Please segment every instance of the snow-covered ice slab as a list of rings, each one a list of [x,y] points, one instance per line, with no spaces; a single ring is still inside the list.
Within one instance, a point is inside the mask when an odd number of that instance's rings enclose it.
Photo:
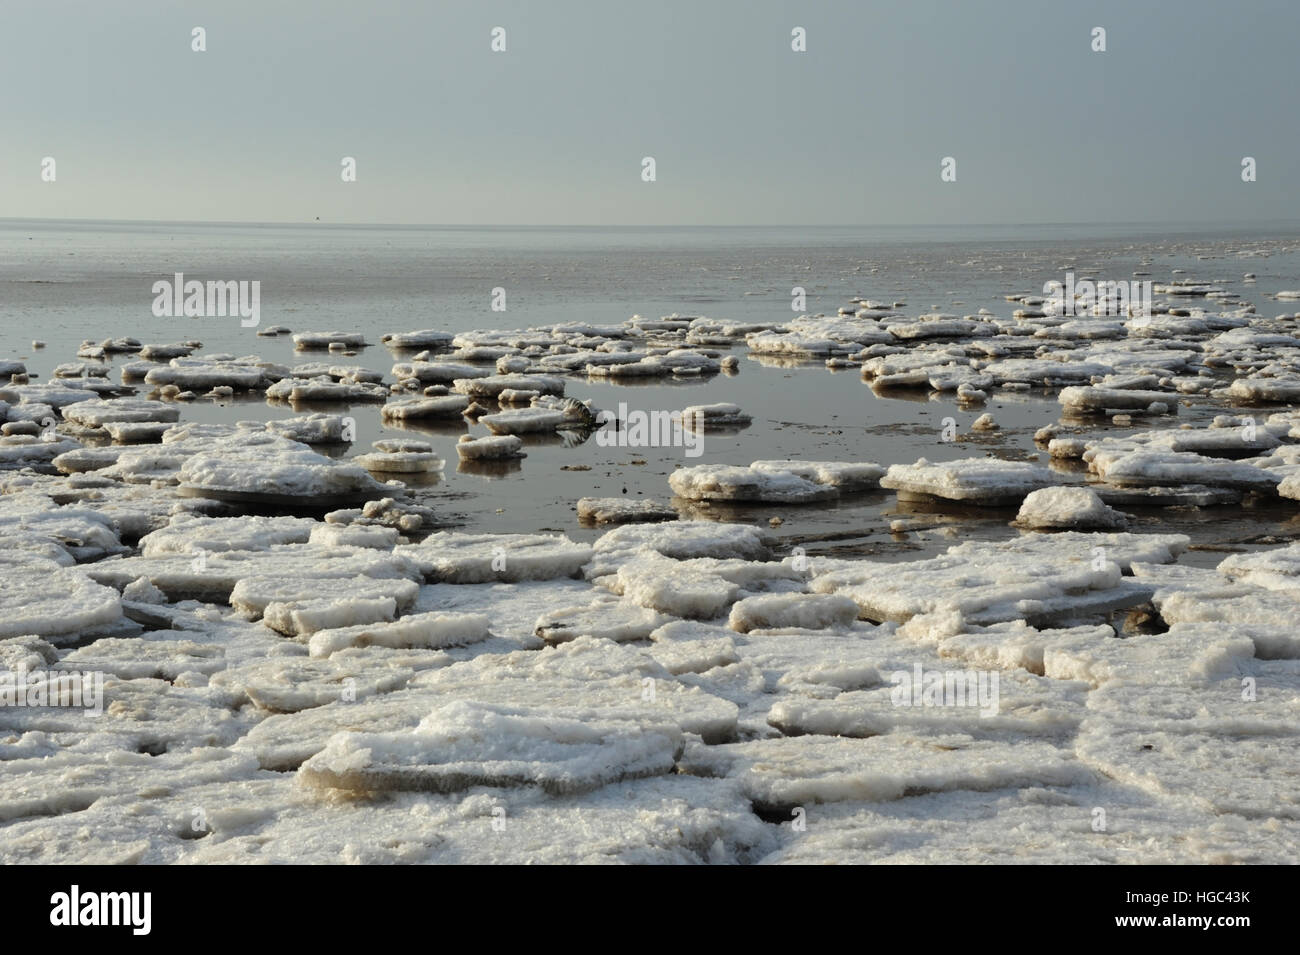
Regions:
[[[123,621],[120,597],[116,590],[97,583],[79,569],[63,567],[51,560],[19,551],[0,552],[0,578],[5,582],[0,591],[0,637],[31,635],[44,637],[54,641],[114,627]]]
[[[346,416],[323,413],[315,413],[309,415],[273,420],[266,423],[266,430],[281,437],[307,444],[348,444]]]
[[[532,632],[550,644],[563,643],[582,637],[596,637],[621,643],[649,639],[651,633],[673,619],[646,608],[611,600],[598,600],[588,605],[550,610],[538,617]]]
[[[477,420],[495,435],[507,435],[541,433],[551,433],[566,427],[571,428],[579,428],[579,422],[567,416],[564,412],[542,408],[521,408],[482,416]]]
[[[646,499],[604,498],[581,498],[576,505],[579,519],[584,522],[599,524],[633,523],[675,520],[678,516],[675,508],[668,504]]]
[[[116,523],[112,518],[88,508],[69,505],[59,506],[47,495],[36,493],[0,495],[0,533],[8,550],[27,551],[46,556],[61,564],[94,560],[125,552],[120,540]]]
[[[752,468],[727,465],[699,465],[693,467],[677,469],[669,477],[669,484],[676,495],[687,500],[775,502],[784,503],[806,503],[838,497],[838,490],[832,487],[819,485],[789,472],[767,472]]]
[[[555,376],[510,374],[512,375],[492,375],[476,378],[456,378],[453,383],[453,388],[457,393],[473,397],[496,398],[503,390],[534,391],[544,394],[563,395],[565,387],[564,379]]]
[[[224,670],[214,675],[210,682],[216,696],[225,695],[232,707],[251,703],[261,711],[272,713],[294,713],[339,701],[357,702],[403,689],[417,671],[402,659],[388,660],[371,655],[364,658],[312,659],[297,657],[256,660]],[[428,660],[426,665],[439,665]],[[441,666],[451,661],[443,659]]]
[[[460,699],[546,710],[561,718],[628,721],[654,725],[672,724],[714,743],[734,737],[738,708],[728,701],[678,681],[646,653],[628,645],[591,637],[581,637],[543,650],[479,655],[461,664],[420,674],[411,684],[420,690],[436,690],[446,699]]]
[[[381,337],[381,342],[393,348],[432,348],[450,346],[455,336],[451,333],[432,329],[425,329],[406,332],[385,333]]]
[[[843,492],[854,492],[878,489],[880,479],[886,472],[885,468],[870,462],[845,462],[778,460],[762,460],[753,462],[750,467],[759,472],[774,474],[791,474],[819,485],[838,488]]]
[[[293,404],[314,402],[321,403],[383,402],[387,400],[390,393],[387,388],[373,383],[348,380],[336,380],[328,375],[309,379],[292,377],[282,379],[266,389],[267,402],[286,401]]]
[[[586,792],[617,781],[670,773],[683,743],[675,726],[650,726],[610,721],[582,721],[555,717],[549,713],[455,701],[433,710],[412,733],[342,734],[331,739],[325,749],[304,763],[298,774],[305,785],[363,792],[402,790],[453,792],[477,786],[506,787],[534,785],[555,796]]]
[[[858,605],[846,596],[791,593],[754,596],[737,601],[731,608],[728,626],[737,632],[746,633],[753,630],[797,627],[809,629],[849,628],[858,616]]]
[[[431,450],[430,446],[424,443],[411,442],[410,445],[420,445],[422,449],[418,450],[412,448],[390,451],[378,451],[360,455],[352,459],[353,463],[371,472],[382,474],[424,474],[443,470],[445,462]]]
[[[253,727],[234,748],[256,754],[263,767],[291,770],[323,748],[336,731],[393,732],[413,729],[434,706],[457,700],[541,710],[564,719],[624,721],[650,725],[674,725],[714,743],[734,738],[738,709],[733,703],[678,681],[646,653],[605,640],[579,638],[547,650],[481,654],[463,663],[419,673],[403,692],[356,702],[336,702],[299,713],[272,716]]]
[[[432,612],[409,615],[394,622],[342,628],[319,630],[313,634],[309,643],[309,651],[312,657],[328,657],[350,647],[416,648],[438,649],[480,642],[489,636],[489,618],[482,614],[448,613]]]
[[[1300,600],[1300,543],[1292,543],[1285,546],[1257,552],[1231,555],[1222,561],[1217,569],[1220,574],[1233,580],[1271,590],[1281,591]]]
[[[0,469],[7,469],[48,466],[59,456],[80,449],[82,444],[72,439],[59,439],[49,440],[33,435],[9,435],[0,438]]]
[[[340,345],[349,348],[365,347],[364,334],[358,333],[337,331],[321,332],[310,331],[298,333],[292,336],[296,348],[300,350],[319,349],[326,349],[333,345]]]
[[[1254,405],[1280,403],[1293,403],[1300,399],[1300,377],[1294,376],[1285,377],[1248,377],[1235,379],[1228,389],[1228,396],[1241,404]]]
[[[819,735],[864,738],[892,733],[920,736],[960,734],[976,738],[1007,740],[1022,737],[1067,741],[1076,732],[1086,714],[1085,701],[1088,687],[1082,683],[1053,680],[1021,670],[991,674],[950,665],[925,663],[920,684],[910,683],[904,688],[899,673],[915,681],[914,670],[903,669],[891,674],[890,682],[882,686],[850,690],[825,699],[793,694],[782,696],[767,713],[767,722],[787,736]],[[926,703],[926,680],[934,680],[930,700],[944,701],[949,691],[958,705],[933,705]]]
[[[1036,490],[1026,496],[1017,515],[1016,523],[1029,528],[1041,530],[1056,529],[1122,529],[1128,525],[1128,516],[1106,505],[1090,487],[1055,487]]]
[[[694,431],[705,432],[710,430],[740,428],[748,426],[753,419],[737,405],[730,403],[715,403],[713,404],[689,406],[681,410],[681,421],[683,427]]]
[[[971,624],[1021,619],[1049,621],[1100,614],[1144,603],[1151,598],[1151,589],[1120,575],[1133,561],[1170,562],[1187,547],[1189,539],[1182,535],[1091,534],[1063,532],[1051,535],[1031,534],[1012,541],[997,543],[972,541],[957,545],[939,557],[904,564],[864,562],[816,576],[809,585],[814,592],[843,594],[856,601],[865,619],[902,622],[920,614],[960,612]]]
[[[1089,450],[1085,456],[1091,469],[1107,483],[1124,487],[1196,485],[1271,493],[1278,487],[1283,475],[1248,464],[1186,452],[1105,450]]]
[[[1156,414],[1172,414],[1177,412],[1178,406],[1177,395],[1166,392],[1084,386],[1074,386],[1063,389],[1059,396],[1059,402],[1067,412],[1081,413],[1102,412],[1109,410],[1141,411]]]
[[[131,557],[101,561],[85,566],[84,570],[94,581],[120,589],[143,576],[173,600],[196,599],[222,604],[228,601],[234,588],[244,579],[265,577],[320,581],[354,577],[362,575],[379,579],[419,579],[420,573],[413,563],[400,556],[367,548],[348,548],[308,544],[298,545],[275,545],[259,551],[233,551],[208,553],[198,548],[188,554],[176,553],[152,557]],[[317,587],[326,588],[329,584],[319,583]]]
[[[885,329],[874,328],[869,331],[864,328],[857,341],[844,341],[809,333],[768,331],[751,334],[746,337],[746,343],[750,351],[755,354],[799,358],[818,358],[833,355],[844,355],[859,351],[863,344],[876,344],[891,340]]]
[[[275,545],[307,543],[318,522],[307,518],[251,516],[231,517],[209,517],[181,514],[172,518],[169,525],[139,539],[140,554],[144,557],[184,554],[192,557],[200,551],[215,552],[265,550]]]
[[[486,436],[472,439],[469,435],[462,435],[456,446],[458,456],[461,461],[494,461],[507,460],[526,456],[522,450],[522,440],[516,435]]]
[[[22,413],[24,407],[60,410],[72,404],[118,393],[123,390],[107,382],[94,379],[61,379],[57,381],[32,383],[23,385],[0,385],[0,399],[11,405],[9,416],[10,420],[34,420]],[[19,412],[19,417],[14,417],[15,412]]]
[[[362,467],[318,454],[305,445],[262,432],[249,432],[233,438],[215,441],[213,451],[194,454],[186,459],[179,471],[181,493],[243,503],[283,504],[321,509],[383,497],[388,489],[373,478]]]
[[[826,865],[863,864],[1210,864],[1288,863],[1296,848],[1292,833],[1261,841],[1253,835],[1259,823],[1236,816],[1211,813],[1189,800],[1152,796],[1134,787],[1105,781],[1099,785],[1062,788],[1016,788],[995,792],[940,792],[884,803],[849,803],[821,806],[808,815],[809,826],[801,833],[780,826],[783,848],[762,859],[761,864]],[[1096,807],[1109,807],[1105,833],[1093,829]]]
[[[229,356],[204,356],[195,358],[183,357],[174,358],[166,365],[153,368],[143,377],[146,383],[159,388],[172,385],[183,391],[205,392],[220,386],[230,387],[237,391],[262,390],[290,374],[288,369],[263,360],[256,356],[235,357]]]
[[[1030,492],[1063,483],[1063,478],[1048,469],[1025,462],[1006,461],[994,458],[969,458],[951,462],[932,463],[922,457],[913,465],[892,465],[880,482],[881,487],[895,490],[900,500],[924,500],[935,498],[986,506],[1003,506],[1018,503]]]
[[[741,585],[713,571],[718,563],[706,559],[699,561],[677,561],[654,554],[643,554],[620,567],[610,587],[635,605],[673,616],[708,619],[722,615],[741,594]]]
[[[113,442],[117,444],[137,444],[158,442],[174,426],[170,423],[166,422],[143,421],[145,422],[106,422],[103,426],[103,431],[107,433]]]
[[[182,634],[155,630],[142,637],[120,638],[105,637],[72,651],[61,659],[60,668],[65,670],[100,671],[128,680],[143,679],[160,679],[174,682],[183,674],[211,674],[225,669],[226,659],[223,647],[211,643],[185,639],[168,639],[168,635],[181,638]]]
[[[617,572],[622,565],[642,555],[656,554],[676,560],[703,558],[733,559],[749,561],[766,559],[770,553],[767,536],[760,528],[748,525],[719,523],[708,521],[677,521],[662,524],[621,526],[607,532],[594,543],[594,554],[585,575],[590,579]]]
[[[323,629],[334,629],[390,621],[413,606],[420,587],[415,581],[400,577],[383,578],[358,575],[353,577],[261,576],[243,578],[232,588],[230,605],[254,620],[260,615],[267,626],[287,635],[308,635]]]
[[[592,557],[592,546],[576,543],[560,535],[502,535],[441,532],[430,536],[420,543],[396,547],[393,554],[409,559],[417,565],[430,582],[471,583],[541,580],[576,576]]]
[[[914,341],[928,339],[951,339],[971,337],[980,334],[992,334],[993,330],[979,322],[971,321],[948,315],[933,314],[921,316],[914,320],[897,321],[890,324],[888,330],[893,337],[905,341]]]
[[[393,376],[400,380],[415,379],[424,384],[433,384],[450,385],[457,379],[486,378],[490,375],[489,371],[469,364],[446,362],[413,361],[396,363],[392,369]]]
[[[761,740],[711,747],[689,746],[681,762],[683,771],[703,775],[735,776],[758,810],[786,816],[795,807],[837,802],[875,802],[900,799],[906,795],[957,790],[988,791],[1011,787],[1079,785],[1097,781],[1098,775],[1069,756],[1069,752],[1042,741],[995,742],[958,735],[915,738],[890,734],[863,739],[818,736]]]
[[[173,405],[141,398],[118,398],[110,400],[95,399],[70,405],[64,411],[65,420],[90,429],[103,428],[107,423],[174,422],[179,421],[179,410]]]
[[[459,419],[470,405],[471,399],[463,395],[446,395],[444,396],[400,398],[392,400],[382,406],[381,413],[384,418],[400,420],[439,419]]]

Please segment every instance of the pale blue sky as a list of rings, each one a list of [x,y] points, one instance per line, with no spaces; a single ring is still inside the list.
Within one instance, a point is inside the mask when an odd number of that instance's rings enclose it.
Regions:
[[[1021,0],[916,0],[903,4],[753,0],[534,0],[530,2],[357,0],[3,0],[0,55],[0,217],[506,224],[820,224],[1252,221],[1300,217],[1300,151],[1294,53],[1300,10],[1294,0],[1126,0],[1110,3]],[[339,175],[341,157],[356,156],[359,181],[345,185]],[[943,156],[957,158],[957,183],[939,181]],[[489,30],[506,28],[508,52],[491,53]],[[1258,182],[1241,182],[1241,157],[1257,159]],[[207,53],[189,49],[193,26],[207,28]],[[1107,28],[1107,53],[1090,50],[1092,27]],[[658,182],[641,182],[641,158],[656,158]],[[808,52],[789,49],[794,26],[807,29]],[[57,182],[41,182],[40,161],[57,160]]]

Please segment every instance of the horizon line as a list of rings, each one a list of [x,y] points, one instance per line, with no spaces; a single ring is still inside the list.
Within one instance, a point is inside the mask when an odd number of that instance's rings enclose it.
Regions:
[[[0,216],[0,223],[18,223],[23,222],[97,224],[254,226],[315,226],[340,228],[481,229],[751,229],[759,228],[868,229],[917,229],[974,228],[1133,226],[1171,227],[1188,226],[1236,226],[1253,227],[1282,224],[1300,224],[1300,217],[1267,219],[1145,220],[1032,221],[1006,222],[886,223],[459,223],[327,221],[318,220],[166,219],[124,219],[108,218]]]

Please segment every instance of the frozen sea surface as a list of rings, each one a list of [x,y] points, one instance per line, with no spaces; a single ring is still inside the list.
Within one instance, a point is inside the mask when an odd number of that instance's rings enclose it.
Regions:
[[[1283,292],[1300,287],[1300,232],[1151,234],[1140,229],[910,230],[456,230],[24,223],[0,222],[0,364],[15,383],[0,385],[0,668],[32,676],[23,700],[49,701],[59,672],[102,675],[102,714],[74,706],[22,705],[0,684],[0,859],[11,862],[1281,862],[1295,859],[1300,819],[1294,751],[1300,735],[1300,522],[1299,320]],[[181,270],[189,277],[262,281],[261,326],[242,329],[237,318],[155,319],[150,285]],[[1067,273],[1120,280],[1148,272],[1161,287],[1155,316],[1060,316],[1040,302],[1042,285]],[[605,439],[590,425],[603,410],[634,420],[688,408],[669,446]],[[506,289],[506,311],[490,310],[493,288]]]

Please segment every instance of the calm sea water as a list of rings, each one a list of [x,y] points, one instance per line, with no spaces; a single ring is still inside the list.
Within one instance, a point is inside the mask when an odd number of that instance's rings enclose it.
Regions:
[[[376,343],[384,332],[422,329],[520,328],[563,321],[618,323],[632,316],[697,315],[742,321],[782,321],[791,317],[791,287],[807,289],[807,311],[832,313],[852,295],[905,303],[908,314],[932,310],[968,314],[984,308],[1009,317],[1011,292],[1035,292],[1067,271],[1122,280],[1143,269],[1159,282],[1181,268],[1184,277],[1222,282],[1269,317],[1289,310],[1268,296],[1279,289],[1300,287],[1300,223],[1251,229],[1070,226],[928,228],[435,228],[74,222],[0,220],[0,358],[20,357],[40,377],[74,356],[80,342],[128,335],[147,343],[200,339],[206,351],[251,354],[288,364],[322,359],[325,352],[295,353],[290,339],[259,338],[235,318],[155,318],[151,284],[180,271],[188,278],[261,281],[261,326],[359,331]],[[818,361],[792,367],[750,360],[740,346],[741,372],[697,382],[619,386],[573,379],[568,393],[607,406],[669,411],[690,404],[731,400],[753,414],[754,425],[736,435],[708,436],[702,457],[688,459],[680,448],[628,450],[537,439],[519,469],[493,476],[458,472],[453,446],[461,428],[425,435],[449,463],[442,481],[419,492],[452,523],[488,531],[560,530],[582,539],[598,532],[579,527],[572,507],[580,496],[670,496],[665,477],[678,465],[792,457],[893,463],[991,453],[1020,457],[1033,453],[1032,432],[1060,414],[1051,395],[1002,396],[976,412],[924,395],[877,397],[853,371],[830,373]],[[832,506],[739,508],[716,513],[726,519],[764,522],[781,516],[777,537],[816,551],[901,556],[941,549],[959,538],[1011,536],[1008,513],[953,513],[948,528],[902,538],[889,534],[889,520],[916,512],[887,495],[869,495]],[[1142,517],[1154,530],[1177,525],[1206,545],[1295,530],[1286,511],[1155,513]],[[186,404],[184,420],[267,420],[297,413],[255,397]],[[939,443],[940,419],[952,415],[963,429],[985,409],[1003,426],[995,437],[956,445]],[[364,452],[374,438],[403,433],[382,425],[376,405],[348,409],[358,420],[359,439],[350,453]],[[389,373],[395,355],[375,344],[339,361]],[[506,312],[490,310],[492,288],[506,289]],[[1181,421],[1212,416],[1209,406],[1188,409]]]

